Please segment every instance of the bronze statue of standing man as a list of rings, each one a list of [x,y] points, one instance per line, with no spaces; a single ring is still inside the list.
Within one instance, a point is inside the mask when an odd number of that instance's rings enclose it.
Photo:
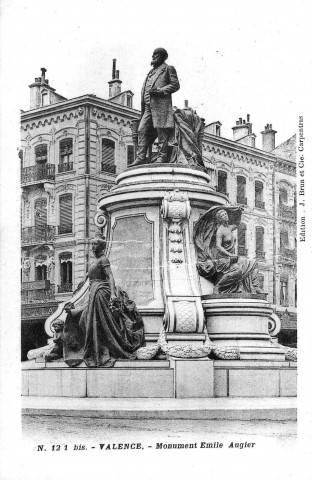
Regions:
[[[174,123],[171,94],[179,90],[180,86],[175,68],[166,64],[165,61],[168,57],[167,51],[162,48],[158,48],[153,52],[151,65],[154,67],[148,74],[143,85],[141,100],[142,106],[141,110],[142,114],[138,130],[138,146],[136,160],[129,166],[133,166],[147,163],[146,157],[150,146],[154,143],[155,140],[158,136],[158,155],[155,163],[166,163],[168,154],[168,141],[174,127]]]

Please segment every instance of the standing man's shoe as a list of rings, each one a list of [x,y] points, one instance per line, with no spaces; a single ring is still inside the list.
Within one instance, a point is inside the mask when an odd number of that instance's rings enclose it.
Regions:
[[[163,164],[167,163],[162,157],[158,157],[154,163],[155,164]]]
[[[148,163],[145,161],[147,160],[142,160],[137,158],[134,162],[129,165],[129,167],[137,166],[140,165]]]

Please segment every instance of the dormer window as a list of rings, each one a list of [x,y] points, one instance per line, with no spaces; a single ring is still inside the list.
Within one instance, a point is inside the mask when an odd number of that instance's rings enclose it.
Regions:
[[[127,95],[127,107],[133,108],[132,107],[132,97],[131,95]]]
[[[48,93],[47,91],[43,91],[41,96],[42,102],[41,101],[42,106],[47,106],[49,104]]]

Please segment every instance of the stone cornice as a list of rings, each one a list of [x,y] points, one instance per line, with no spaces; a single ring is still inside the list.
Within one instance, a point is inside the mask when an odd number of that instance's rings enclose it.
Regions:
[[[210,152],[234,159],[245,161],[245,162],[263,166],[269,168],[271,163],[278,168],[282,167],[287,169],[287,173],[291,175],[296,175],[296,165],[291,161],[281,158],[274,154],[230,140],[222,137],[218,137],[207,133],[204,134],[203,143],[204,155],[207,150]]]
[[[108,101],[92,95],[85,95],[76,98],[60,102],[36,109],[21,113],[21,119],[22,129],[26,130],[29,127],[43,125],[46,123],[50,125],[53,118],[53,122],[58,120],[69,119],[72,117],[83,118],[82,113],[77,110],[88,106],[96,110],[95,117],[96,118],[97,114],[105,112],[106,116],[113,115],[123,117],[120,119],[116,117],[118,123],[123,120],[123,124],[132,120],[140,118],[140,111]]]

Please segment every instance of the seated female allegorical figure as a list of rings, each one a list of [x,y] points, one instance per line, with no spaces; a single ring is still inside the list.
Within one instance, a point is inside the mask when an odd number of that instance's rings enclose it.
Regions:
[[[114,365],[116,359],[136,359],[135,351],[145,344],[143,320],[133,301],[129,300],[127,293],[115,284],[113,275],[108,258],[104,254],[105,242],[99,234],[92,240],[92,249],[96,259],[90,266],[87,276],[90,280],[88,303],[81,307],[73,308],[73,304],[68,304],[65,308],[68,313],[65,323],[64,332],[64,362],[73,367],[83,361],[89,366],[102,366],[109,367]]]
[[[237,255],[236,239],[233,232],[238,226],[241,220],[242,207],[226,206],[216,206],[209,209],[198,221],[195,228],[194,239],[197,252],[197,268],[200,275],[214,283],[215,289],[218,293],[263,293],[259,286],[258,270],[256,261],[248,258]]]

